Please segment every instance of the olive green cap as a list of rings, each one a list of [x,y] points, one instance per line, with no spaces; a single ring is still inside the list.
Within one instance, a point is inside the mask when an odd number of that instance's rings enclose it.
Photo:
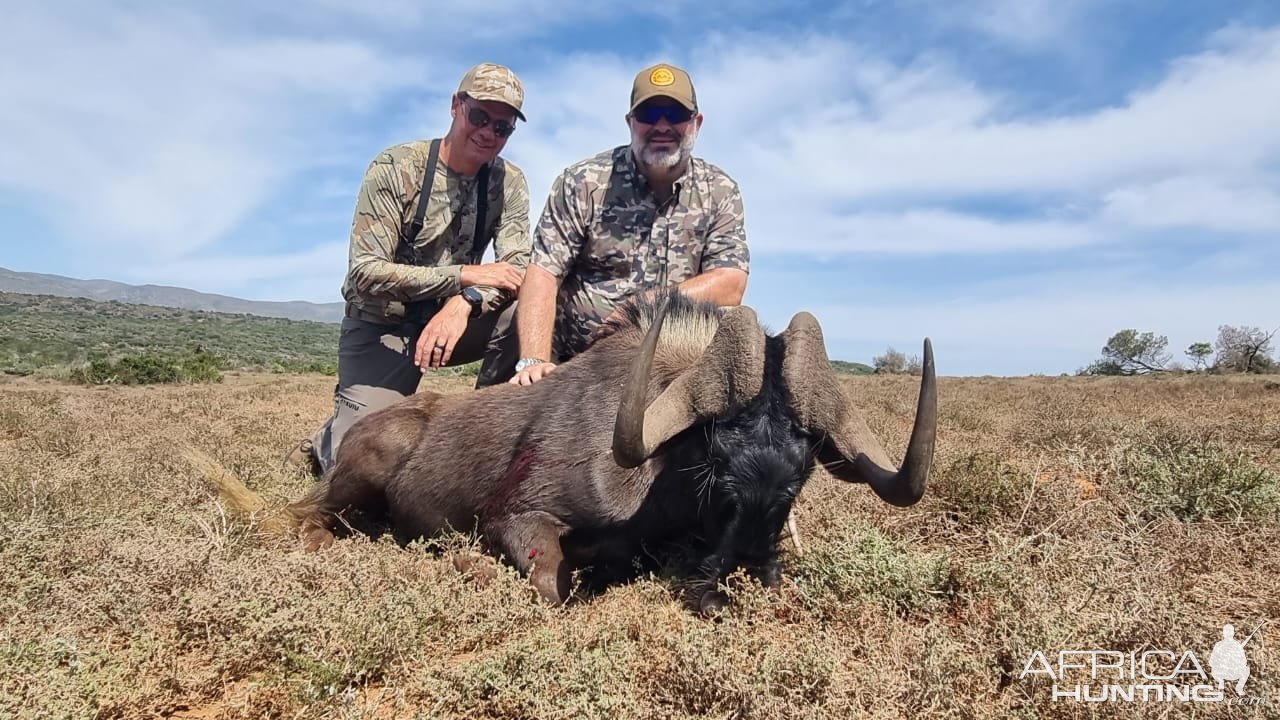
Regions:
[[[634,80],[630,106],[632,111],[643,102],[652,98],[661,96],[673,99],[692,112],[697,112],[696,96],[690,76],[682,69],[663,62],[640,71]]]

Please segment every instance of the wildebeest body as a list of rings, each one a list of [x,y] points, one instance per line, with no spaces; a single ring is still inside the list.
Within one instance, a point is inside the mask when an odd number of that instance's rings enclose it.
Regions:
[[[531,387],[504,385],[459,395],[420,394],[359,421],[347,434],[334,467],[309,495],[291,506],[312,544],[328,543],[340,517],[385,516],[400,543],[450,530],[479,530],[488,548],[514,563],[550,601],[567,599],[571,571],[591,565],[604,577],[622,575],[645,550],[672,540],[693,549],[703,605],[718,580],[740,565],[767,584],[778,582],[777,542],[793,502],[813,468],[816,455],[835,442],[826,426],[852,422],[828,409],[846,401],[834,380],[813,390],[809,371],[790,348],[814,344],[797,323],[781,336],[765,338],[749,311],[739,310],[722,322],[720,310],[671,294],[664,327],[663,313],[650,304],[633,307],[617,331]],[[857,477],[892,502],[913,502],[923,490],[923,476],[874,475],[860,464]],[[836,462],[889,464],[874,438],[872,446]],[[627,408],[629,377],[633,395],[644,388],[637,415]],[[642,422],[626,431],[623,416]],[[824,356],[814,365],[831,372]],[[665,402],[679,389],[681,402]],[[867,439],[845,432],[860,446]]]

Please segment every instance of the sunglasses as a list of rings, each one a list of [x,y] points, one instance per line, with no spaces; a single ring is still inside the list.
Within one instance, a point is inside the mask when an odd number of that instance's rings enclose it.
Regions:
[[[485,110],[478,107],[473,106],[467,103],[468,111],[467,119],[476,129],[481,129],[492,123],[492,130],[495,136],[502,138],[507,138],[515,131],[515,124],[500,120],[495,121]]]
[[[680,105],[642,105],[631,112],[631,116],[636,120],[644,124],[653,125],[665,118],[669,124],[675,125],[687,122],[693,118],[694,112]]]

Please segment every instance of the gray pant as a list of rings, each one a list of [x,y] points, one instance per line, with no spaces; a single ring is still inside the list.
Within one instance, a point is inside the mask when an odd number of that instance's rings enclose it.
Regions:
[[[338,383],[335,389],[335,413],[312,437],[314,458],[323,473],[333,466],[343,436],[358,419],[371,412],[388,406],[415,393],[423,373],[414,363],[415,346],[426,323],[410,321],[400,325],[384,325],[349,317],[342,321],[338,355]],[[455,346],[449,367],[482,360],[476,383],[477,388],[504,382],[513,376],[519,350],[515,321],[515,302],[500,312],[487,314],[469,320],[466,330]]]

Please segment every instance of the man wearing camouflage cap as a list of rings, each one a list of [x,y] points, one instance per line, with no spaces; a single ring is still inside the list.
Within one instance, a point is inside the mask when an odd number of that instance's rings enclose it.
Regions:
[[[529,256],[529,195],[523,171],[498,156],[522,115],[524,88],[515,74],[506,67],[485,63],[468,70],[451,101],[451,124],[447,135],[439,140],[410,142],[384,150],[371,163],[360,188],[350,238],[349,267],[342,291],[347,303],[339,344],[338,379],[333,417],[302,448],[317,475],[331,466],[343,435],[359,417],[414,393],[425,369],[483,360],[476,386],[499,383],[510,377],[518,356],[511,302],[521,285]],[[492,240],[496,262],[481,264],[481,257]]]
[[[535,233],[531,263],[519,295],[518,311],[521,358],[511,382],[526,385],[538,381],[559,363],[586,349],[627,299],[674,284],[690,296],[724,306],[740,304],[746,287],[749,265],[741,197],[736,183],[719,168],[691,155],[703,119],[689,74],[665,62],[642,70],[635,78],[627,120],[632,142],[568,167],[555,181]]]

